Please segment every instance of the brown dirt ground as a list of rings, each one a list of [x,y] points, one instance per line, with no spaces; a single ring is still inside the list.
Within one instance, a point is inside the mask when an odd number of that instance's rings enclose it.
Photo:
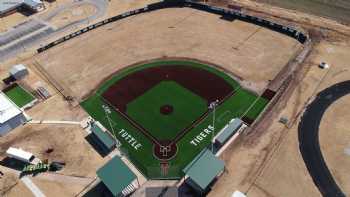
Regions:
[[[280,115],[274,118],[271,125],[260,139],[258,144],[254,146],[250,146],[245,143],[249,139],[244,139],[224,154],[223,159],[225,159],[228,171],[218,182],[215,186],[212,194],[226,196],[230,195],[233,191],[238,190],[248,193],[248,196],[266,197],[283,196],[321,196],[308,173],[300,153],[298,145],[298,118],[288,129],[278,123],[278,119],[283,116],[293,119],[302,109],[305,103],[312,95],[333,84],[350,79],[349,63],[350,58],[346,53],[350,48],[350,43],[348,39],[348,43],[332,43],[324,41],[319,44],[311,55],[306,61],[305,66],[311,66],[305,77],[298,86],[290,98],[285,109],[281,111]],[[321,123],[320,138],[321,148],[323,152],[325,159],[339,186],[348,194],[349,190],[349,156],[344,155],[344,149],[349,147],[348,141],[350,133],[345,129],[350,127],[349,121],[343,121],[349,114],[348,110],[342,110],[347,108],[349,102],[345,101],[346,97],[340,101],[343,105],[337,103],[328,110],[324,118],[326,122]],[[318,86],[319,82],[326,74],[328,70],[319,69],[317,65],[321,61],[326,61],[332,66],[322,83]]]
[[[266,86],[267,82],[275,76],[299,48],[299,44],[294,40],[281,34],[247,23],[238,20],[231,22],[219,19],[219,16],[187,8],[177,8],[157,11],[132,17],[97,29],[36,56],[35,59],[56,79],[68,89],[72,91],[74,96],[81,98],[94,90],[101,81],[112,73],[128,65],[154,58],[169,57],[187,57],[215,63],[243,78],[250,83],[250,88],[260,91]],[[202,24],[203,19],[207,22]]]
[[[47,159],[50,161],[62,161],[66,162],[65,168],[58,173],[65,175],[94,178],[96,175],[96,170],[102,166],[110,158],[102,158],[85,139],[86,133],[80,126],[60,125],[29,124],[17,128],[10,133],[0,139],[0,157],[1,159],[5,157],[5,152],[9,146],[18,147],[30,152],[42,160]],[[26,112],[35,120],[67,120],[80,121],[87,115],[79,108],[71,108],[58,94],[45,101],[40,103]],[[71,187],[67,185],[56,194],[67,193],[67,197],[70,192],[77,192],[78,189],[83,189],[84,185],[75,186]],[[51,185],[46,188],[43,182],[44,187],[40,188],[45,191],[50,191]],[[54,148],[53,152],[49,154],[45,152],[49,148]],[[61,186],[57,186],[57,190]]]
[[[110,0],[108,3],[108,7],[106,16],[105,16],[106,18],[114,16],[120,13],[121,13],[138,8],[144,7],[149,4],[154,3],[159,1],[157,0],[126,0],[128,1],[122,0]]]
[[[8,30],[12,27],[18,24],[28,18],[20,13],[14,13],[5,17],[0,17],[0,34],[7,31]]]
[[[50,20],[49,22],[53,25],[58,28],[62,27],[70,23],[84,19],[96,13],[96,8],[92,5],[86,4],[81,5],[75,6],[70,9],[64,11],[59,14]]]
[[[55,125],[33,124],[28,124],[24,126],[16,129],[4,137],[0,138],[0,154],[3,158],[5,150],[10,146],[19,147],[32,153],[41,159],[49,159],[49,161],[57,160],[66,162],[66,166],[62,172],[64,175],[72,175],[94,177],[96,169],[101,166],[104,161],[92,148],[84,138],[87,134],[78,126]],[[65,120],[80,121],[87,115],[80,108],[70,109],[69,105],[58,95],[37,105],[28,111],[26,112],[35,120]],[[54,148],[54,152],[49,154],[44,152],[49,148]]]
[[[37,185],[42,191],[46,196],[55,197],[70,197],[75,196],[79,193],[84,189],[84,186],[77,184],[73,184],[60,182],[52,181],[37,179],[32,179],[33,183]]]
[[[0,197],[2,195],[5,197],[24,197],[22,196],[30,197],[34,197],[34,196],[30,190],[25,186],[25,184],[17,179],[17,183],[3,194],[0,193]]]

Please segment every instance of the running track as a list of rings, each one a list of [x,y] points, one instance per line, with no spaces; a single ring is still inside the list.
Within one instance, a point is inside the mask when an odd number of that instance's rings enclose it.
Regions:
[[[346,95],[350,93],[350,80],[333,85],[319,93],[313,102],[308,106],[301,119],[298,130],[299,134],[299,148],[306,166],[315,184],[318,188],[322,195],[328,197],[345,197],[345,194],[341,190],[333,178],[324,160],[322,153],[320,149],[319,138],[319,126],[322,118],[325,112],[329,106],[337,100]]]

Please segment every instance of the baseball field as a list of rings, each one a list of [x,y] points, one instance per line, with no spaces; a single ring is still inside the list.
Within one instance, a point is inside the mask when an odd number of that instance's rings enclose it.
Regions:
[[[120,148],[144,175],[149,178],[161,179],[168,178],[179,178],[183,176],[182,169],[204,148],[210,145],[211,138],[222,129],[232,118],[241,118],[247,122],[251,122],[255,120],[267,104],[268,100],[242,88],[236,81],[227,74],[209,65],[193,61],[171,60],[158,60],[149,63],[128,67],[118,72],[101,84],[95,92],[81,103],[82,107],[96,120],[102,123],[122,144]],[[207,106],[217,101],[215,122],[213,126],[213,110]]]

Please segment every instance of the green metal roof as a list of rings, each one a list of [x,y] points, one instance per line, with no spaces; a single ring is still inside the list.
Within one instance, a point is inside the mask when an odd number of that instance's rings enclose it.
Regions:
[[[201,153],[197,155],[195,159],[183,169],[183,172],[191,178],[197,185],[201,187],[202,190],[205,190],[212,181],[218,174],[224,170],[224,161],[220,160],[207,149],[204,149]]]
[[[136,175],[130,170],[118,156],[116,156],[113,158],[106,164],[97,171],[97,174],[104,184],[115,197],[119,194],[129,185],[136,179]]]
[[[219,134],[216,139],[219,143],[224,144],[228,139],[229,138],[239,129],[243,122],[243,121],[237,118],[233,120],[219,133]]]
[[[115,140],[107,133],[103,131],[100,127],[95,124],[92,124],[91,126],[91,130],[93,134],[95,134],[100,141],[109,149],[112,149],[116,144]]]

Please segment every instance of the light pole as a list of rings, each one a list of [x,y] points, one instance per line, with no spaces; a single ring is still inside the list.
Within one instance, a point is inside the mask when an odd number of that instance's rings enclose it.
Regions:
[[[110,108],[108,106],[104,105],[102,105],[102,107],[105,113],[110,126],[112,130],[112,133],[115,134],[114,129],[112,125],[111,120],[109,118],[108,114],[112,113],[111,112]]]
[[[213,142],[215,130],[215,117],[216,107],[218,104],[219,100],[214,100],[216,101],[211,102],[208,108],[213,110],[213,115],[212,126],[213,124],[212,139],[211,138],[212,147],[211,147],[213,154],[214,152],[214,142]]]

